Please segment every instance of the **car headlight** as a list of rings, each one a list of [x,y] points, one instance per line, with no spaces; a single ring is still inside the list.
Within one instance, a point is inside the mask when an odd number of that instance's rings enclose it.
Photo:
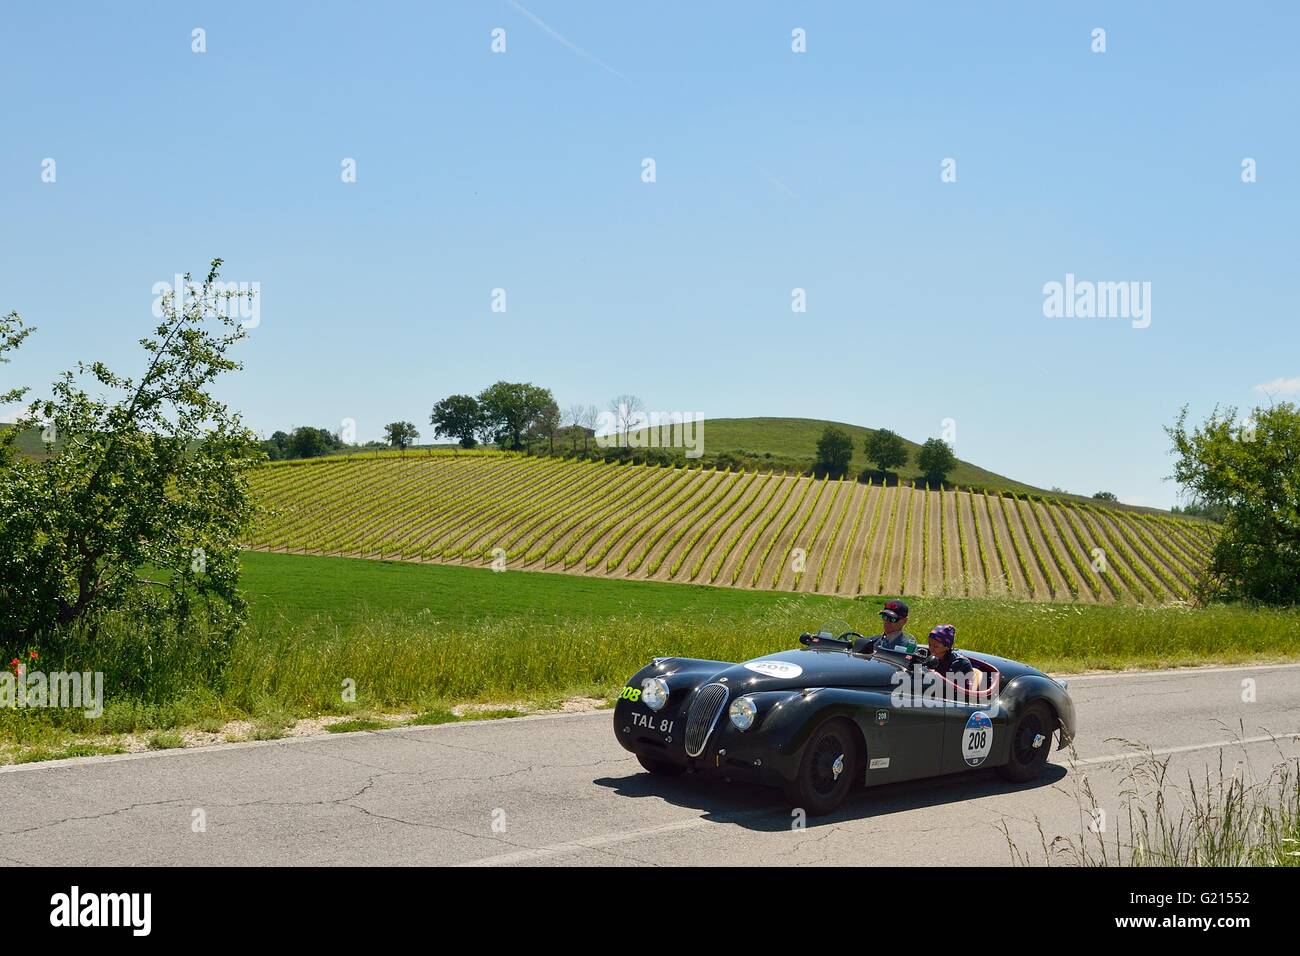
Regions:
[[[732,702],[729,708],[729,718],[733,726],[742,732],[752,727],[756,714],[756,707],[753,701],[747,697],[739,697]]]
[[[657,712],[663,708],[668,700],[669,690],[667,683],[661,678],[648,678],[642,682],[641,702],[652,710]]]

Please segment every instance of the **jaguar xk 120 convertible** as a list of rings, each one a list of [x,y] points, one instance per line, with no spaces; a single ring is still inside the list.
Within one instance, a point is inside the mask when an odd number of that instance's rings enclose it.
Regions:
[[[740,663],[682,658],[656,658],[628,681],[614,708],[615,737],[650,773],[667,776],[705,771],[784,788],[790,804],[814,815],[834,811],[857,782],[870,786],[993,767],[1011,781],[1028,781],[1042,774],[1056,733],[1062,750],[1075,736],[1075,713],[1065,683],[1013,660],[965,651],[978,676],[957,682],[929,667],[928,648],[868,641],[838,621],[813,633],[800,635],[801,647]]]

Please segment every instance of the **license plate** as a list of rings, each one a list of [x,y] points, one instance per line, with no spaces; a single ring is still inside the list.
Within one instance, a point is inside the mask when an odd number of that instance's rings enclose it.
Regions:
[[[671,734],[674,722],[666,718],[659,718],[653,715],[649,715],[633,713],[631,717],[634,726],[641,727],[662,734]]]

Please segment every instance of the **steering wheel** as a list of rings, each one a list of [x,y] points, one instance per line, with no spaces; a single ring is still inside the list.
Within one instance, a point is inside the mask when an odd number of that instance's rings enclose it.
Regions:
[[[863,635],[853,631],[848,631],[836,638],[841,641],[848,639],[862,639]],[[848,643],[853,644],[852,640]]]

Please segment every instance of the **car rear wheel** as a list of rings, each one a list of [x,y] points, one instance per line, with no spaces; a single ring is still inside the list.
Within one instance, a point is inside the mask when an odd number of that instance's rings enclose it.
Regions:
[[[685,772],[686,768],[678,764],[649,757],[638,753],[636,756],[638,761],[645,770],[652,774],[660,776],[678,776]]]
[[[1051,747],[1053,728],[1052,713],[1047,705],[1040,701],[1029,705],[1016,721],[1012,734],[1009,761],[999,768],[999,772],[1007,779],[1017,782],[1024,782],[1037,778],[1044,770]]]
[[[805,745],[796,778],[786,785],[786,796],[794,806],[803,808],[809,815],[819,815],[832,812],[841,804],[859,777],[860,758],[855,730],[851,722],[843,718],[835,718],[825,722],[816,729]]]

